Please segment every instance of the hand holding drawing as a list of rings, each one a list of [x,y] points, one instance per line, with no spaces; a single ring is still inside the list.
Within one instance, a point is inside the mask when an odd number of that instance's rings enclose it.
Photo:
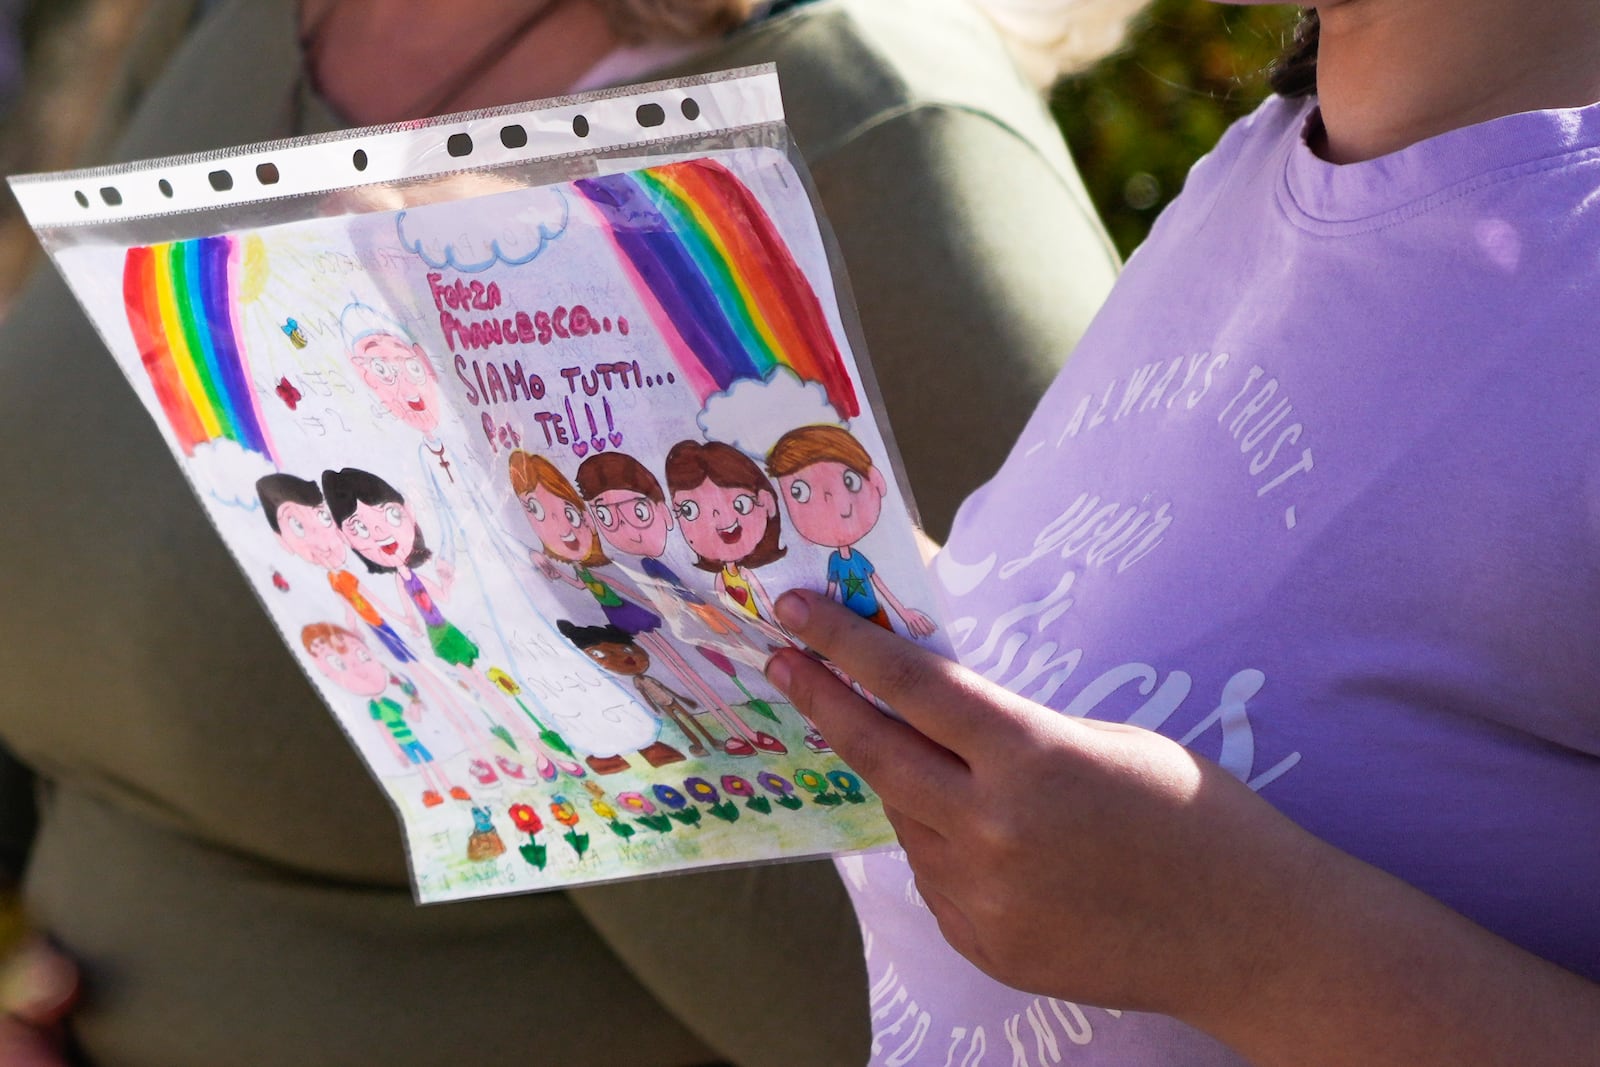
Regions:
[[[1192,995],[1185,987],[1234,989],[1252,961],[1236,961],[1231,946],[1211,943],[1216,915],[1191,901],[1196,885],[1225,888],[1249,903],[1248,865],[1235,875],[1206,847],[1217,812],[1237,802],[1226,780],[1172,742],[1124,728],[1067,719],[995,687],[958,665],[921,650],[816,594],[791,591],[780,600],[780,616],[791,630],[898,711],[903,723],[881,714],[822,665],[800,654],[778,653],[769,666],[769,679],[821,727],[843,757],[878,790],[917,876],[917,884],[949,942],[983,969],[1009,984],[1076,1000],[1174,1012]],[[1160,923],[1165,943],[1161,953],[1137,952],[1139,939],[1153,920]],[[1196,866],[1191,877],[1175,877],[1174,856]]]
[[[985,971],[1012,986],[1073,1001],[1166,1013],[1209,1031],[1259,1063],[1393,1064],[1526,1061],[1527,1043],[1500,1034],[1508,997],[1538,1017],[1539,1044],[1576,1063],[1600,1034],[1600,989],[1497,939],[1422,893],[1305,833],[1220,768],[1163,737],[1137,728],[1066,717],[1026,700],[881,629],[813,592],[792,592],[778,601],[780,622],[882,697],[905,721],[885,717],[813,659],[787,650],[772,657],[767,674],[879,793],[915,873],[917,887],[950,944]],[[1451,1038],[1442,1040],[1433,1011],[1449,1012]],[[1416,1012],[1419,989],[1430,1012]]]

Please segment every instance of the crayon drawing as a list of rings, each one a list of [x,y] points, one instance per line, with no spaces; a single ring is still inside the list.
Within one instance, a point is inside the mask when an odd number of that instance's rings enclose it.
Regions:
[[[887,627],[943,648],[905,499],[842,322],[823,245],[800,179],[780,150],[751,148],[525,190],[479,181],[464,198],[131,247],[84,244],[57,255],[269,613],[398,814],[420,900],[437,901],[880,846],[893,840],[878,802],[815,729],[765,683],[761,665],[790,638],[773,619],[772,599],[793,586],[820,589]]]
[[[124,290],[127,318],[144,368],[168,424],[186,455],[204,443],[226,438],[271,460],[275,456],[251,378],[236,305],[244,287],[241,243],[229,235],[132,249],[126,255]]]

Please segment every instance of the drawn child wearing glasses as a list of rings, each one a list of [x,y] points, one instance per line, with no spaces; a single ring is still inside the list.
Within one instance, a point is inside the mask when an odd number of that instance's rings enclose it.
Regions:
[[[595,571],[612,565],[578,490],[548,459],[521,450],[512,453],[508,462],[511,485],[544,552],[530,552],[531,562],[546,578],[588,591],[595,599],[609,624],[635,636],[636,642],[670,670],[700,700],[729,732],[721,747],[728,756],[752,756],[757,750],[779,753],[787,750],[776,737],[750,729],[721,697],[693,669],[660,630],[664,620],[642,604],[651,600],[613,570],[602,577]]]

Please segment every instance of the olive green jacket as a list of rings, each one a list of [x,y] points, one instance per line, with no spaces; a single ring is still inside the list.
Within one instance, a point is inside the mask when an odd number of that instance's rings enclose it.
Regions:
[[[23,884],[31,915],[82,962],[89,984],[75,1032],[96,1063],[158,1067],[511,1063],[664,1067],[725,1059],[743,1064],[848,1065],[866,1058],[867,996],[854,917],[830,864],[792,864],[427,908],[413,906],[395,817],[255,602],[145,413],[54,273],[45,271],[18,300],[0,332],[0,493],[9,548],[0,604],[0,737],[38,775],[40,806]],[[695,59],[694,70],[777,61],[796,140],[810,166],[850,272],[864,331],[915,491],[933,530],[942,533],[957,500],[992,471],[1110,284],[1115,263],[1054,128],[985,25],[959,0],[822,0],[741,32]],[[236,0],[209,13],[138,99],[114,158],[189,152],[308,131],[290,0]],[[22,836],[23,804],[0,813],[0,844]],[[0,762],[0,798],[23,771]]]

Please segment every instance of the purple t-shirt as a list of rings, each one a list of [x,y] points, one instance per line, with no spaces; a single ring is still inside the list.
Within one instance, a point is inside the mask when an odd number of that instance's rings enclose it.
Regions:
[[[1600,980],[1600,247],[1600,107],[1523,114],[1452,132],[1373,161],[1335,168],[1314,157],[1302,139],[1312,104],[1272,100],[1228,132],[1154,229],[995,479],[969,499],[937,564],[951,634],[965,663],[1010,688],[1067,713],[1151,727],[1217,762],[1314,834],[1420,887],[1519,945]],[[867,935],[876,1063],[1014,1067],[1038,1064],[1235,1064],[1239,1060],[1213,1041],[1168,1019],[1069,1004],[1010,990],[982,976],[943,944],[898,855],[841,860]]]

